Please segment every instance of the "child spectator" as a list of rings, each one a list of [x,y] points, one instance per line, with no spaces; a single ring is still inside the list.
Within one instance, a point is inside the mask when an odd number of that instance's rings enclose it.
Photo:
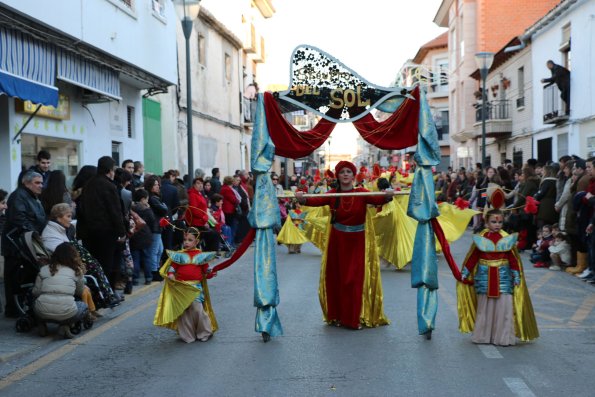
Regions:
[[[550,253],[550,257],[552,264],[549,268],[551,270],[563,270],[567,267],[571,265],[572,258],[571,249],[568,236],[564,233],[558,232],[555,236],[553,244],[548,248]]]
[[[541,239],[539,240],[539,244],[535,243],[534,246],[533,252],[530,259],[536,268],[548,268],[550,264],[549,250],[548,249],[553,242],[554,238],[552,232],[552,227],[549,225],[543,225],[541,232]]]
[[[225,219],[225,215],[222,209],[223,205],[223,196],[216,193],[211,196],[211,206],[209,209],[210,213],[215,221],[216,221],[215,230],[223,237],[230,247],[233,247],[233,236],[231,231],[231,227],[226,224]]]

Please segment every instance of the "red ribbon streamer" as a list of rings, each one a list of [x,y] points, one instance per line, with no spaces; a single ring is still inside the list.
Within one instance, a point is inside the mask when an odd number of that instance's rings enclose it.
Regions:
[[[254,240],[257,229],[251,228],[248,233],[243,240],[240,245],[229,259],[218,264],[213,267],[211,271],[213,273],[215,273],[226,268],[230,266],[238,260],[245,252]]]
[[[462,278],[460,270],[451,254],[449,243],[446,239],[443,231],[440,224],[436,218],[432,218],[430,221],[432,225],[435,234],[439,241],[441,245],[444,256],[450,268],[452,273],[456,280],[462,281]]]

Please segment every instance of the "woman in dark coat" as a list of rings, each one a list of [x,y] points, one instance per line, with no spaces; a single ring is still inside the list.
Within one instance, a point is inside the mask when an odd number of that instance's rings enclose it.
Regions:
[[[536,175],[534,169],[531,167],[524,167],[520,176],[519,177],[519,183],[520,185],[517,197],[513,205],[514,208],[518,208],[516,217],[518,219],[514,222],[517,226],[519,234],[519,242],[518,246],[520,250],[530,248],[535,240],[536,236],[536,229],[533,220],[533,215],[525,212],[524,207],[526,203],[526,197],[535,195],[539,189],[539,179]]]
[[[538,229],[545,225],[552,225],[558,221],[558,214],[555,209],[557,186],[556,188],[557,180],[552,166],[544,166],[544,176],[540,183],[539,190],[533,197],[536,200],[540,202],[537,215],[536,216],[536,225]]]

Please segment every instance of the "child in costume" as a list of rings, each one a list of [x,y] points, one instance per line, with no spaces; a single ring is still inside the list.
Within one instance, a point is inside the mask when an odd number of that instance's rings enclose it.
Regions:
[[[202,252],[197,248],[200,234],[196,228],[190,227],[185,231],[182,251],[167,251],[168,259],[159,271],[164,280],[163,289],[159,298],[154,321],[155,325],[177,330],[181,339],[188,343],[198,340],[204,342],[209,339],[218,327],[210,301],[210,297],[206,280],[214,276],[208,269],[208,262],[216,256],[215,252]]]
[[[472,342],[482,344],[491,344],[503,346],[515,345],[517,336],[524,341],[535,339],[539,336],[536,321],[524,277],[522,263],[516,247],[518,234],[509,235],[502,230],[503,214],[499,209],[504,203],[504,192],[498,188],[490,194],[492,198],[491,203],[495,208],[487,211],[485,218],[487,228],[473,236],[473,243],[462,266],[462,282],[457,283],[457,290],[459,317],[459,327],[462,332],[473,332]]]
[[[288,212],[288,215],[291,219],[291,221],[296,228],[303,232],[304,228],[303,221],[304,223],[304,213],[302,212],[300,204],[297,202],[293,202],[291,207],[293,208]],[[290,254],[301,253],[301,247],[302,243],[297,243],[293,244],[287,244],[288,248],[288,253]]]
[[[306,236],[304,229],[304,220],[306,213],[302,211],[299,203],[293,202],[291,205],[291,209],[283,226],[278,234],[277,241],[282,244],[286,244],[288,248],[288,254],[301,253],[301,245],[309,240]]]

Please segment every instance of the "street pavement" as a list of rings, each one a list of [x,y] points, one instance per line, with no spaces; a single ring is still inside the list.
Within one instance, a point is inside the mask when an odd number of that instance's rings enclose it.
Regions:
[[[40,339],[33,330],[30,334],[16,334],[13,320],[0,319],[0,395],[72,396],[163,396],[408,396],[419,395],[454,396],[594,396],[595,392],[590,373],[595,364],[595,288],[565,273],[533,268],[523,253],[527,279],[541,334],[536,341],[511,347],[471,344],[470,337],[457,331],[455,282],[444,260],[440,258],[439,271],[440,288],[437,327],[430,342],[417,334],[416,309],[416,291],[410,287],[410,271],[382,270],[385,310],[392,323],[388,326],[357,331],[323,325],[317,294],[321,254],[313,245],[305,244],[300,255],[288,255],[285,246],[277,246],[279,284],[281,301],[278,308],[285,334],[265,344],[254,329],[252,248],[235,264],[210,281],[210,292],[220,329],[209,342],[188,344],[181,342],[173,331],[154,327],[152,323],[160,283],[138,289],[114,310],[103,310],[104,315],[91,330],[85,331],[73,340],[63,340],[55,335]],[[455,258],[460,265],[469,246],[471,234],[467,233],[451,247]]]

